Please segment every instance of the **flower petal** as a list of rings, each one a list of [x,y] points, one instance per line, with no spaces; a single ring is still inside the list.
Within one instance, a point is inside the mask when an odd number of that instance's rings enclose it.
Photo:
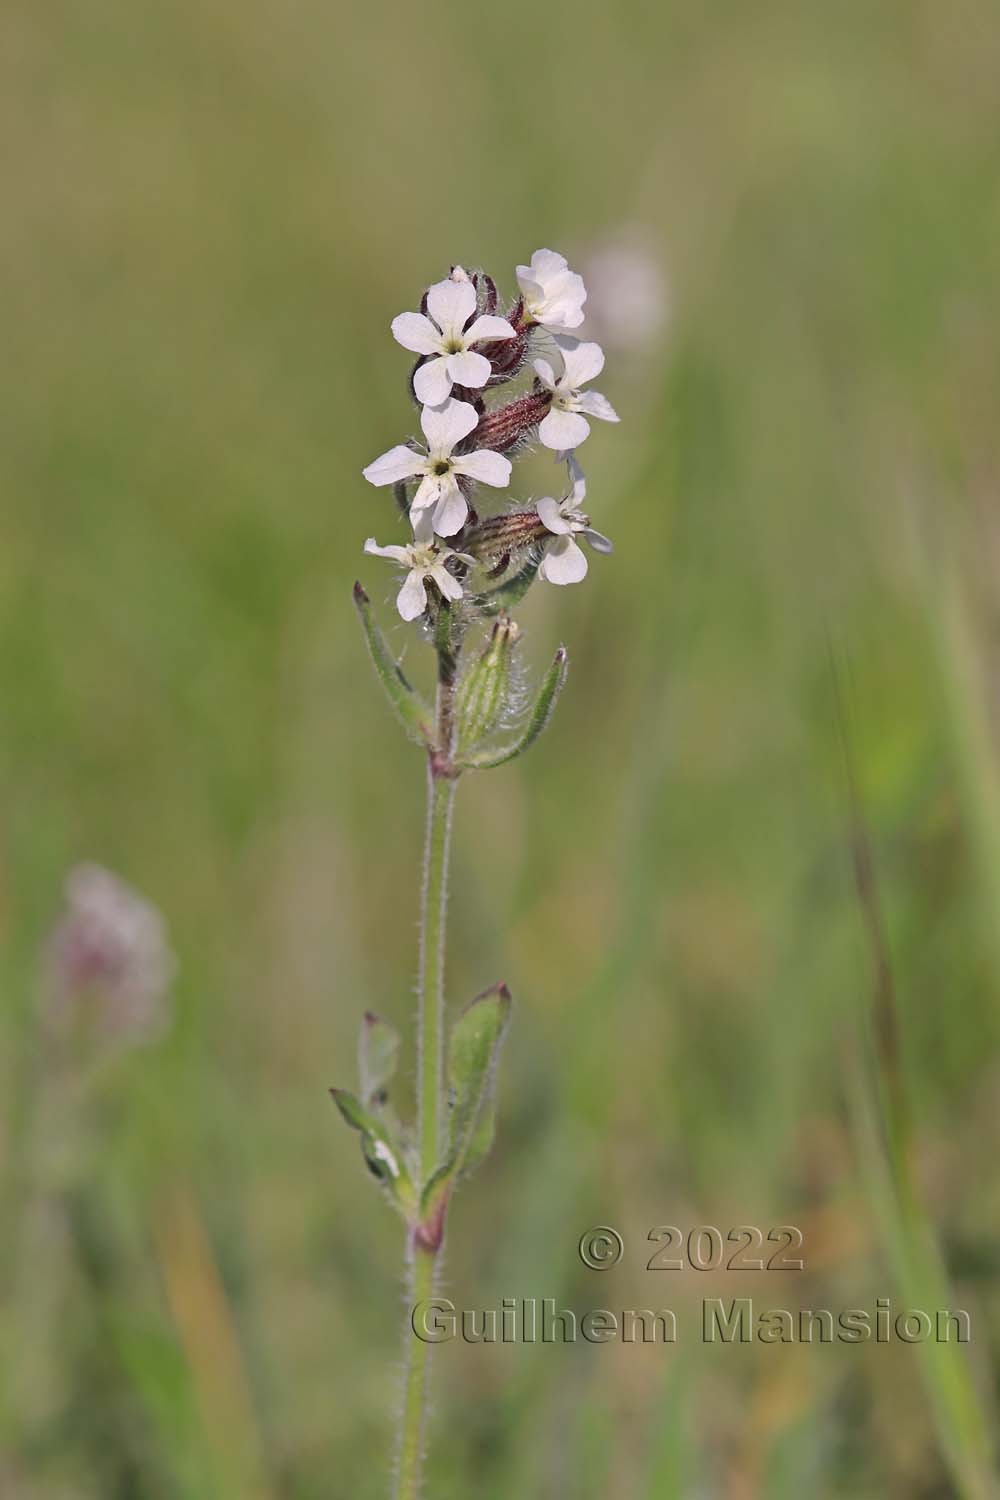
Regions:
[[[544,290],[541,284],[533,278],[530,267],[520,266],[515,269],[519,288],[525,303],[529,309],[542,303],[544,299]]]
[[[489,450],[480,450],[459,457],[453,460],[455,472],[463,474],[488,485],[502,488],[508,484],[512,467],[511,462],[504,456]]]
[[[443,595],[450,600],[456,600],[461,599],[463,592],[462,586],[456,578],[444,567],[443,563],[440,563],[431,570],[431,576]]]
[[[545,528],[550,532],[556,535],[572,534],[573,528],[569,521],[563,516],[559,503],[551,497],[543,497],[537,501],[536,509],[540,520]]]
[[[584,320],[584,314],[582,308],[572,312],[561,313],[558,319],[551,316],[546,319],[544,326],[553,332],[571,330],[580,326]]]
[[[603,554],[611,554],[614,550],[614,546],[611,540],[601,533],[591,528],[586,528],[582,534],[584,539],[595,552]]]
[[[446,338],[460,333],[468,319],[474,314],[476,307],[476,290],[469,280],[457,282],[448,278],[430,287],[427,296],[428,312],[441,329]]]
[[[544,248],[535,251],[531,258],[530,268],[518,268],[518,271],[525,270],[537,281],[544,284],[568,269],[568,263],[565,257],[560,254],[549,249]]]
[[[587,488],[585,475],[573,452],[569,452],[565,455],[570,483],[570,490],[568,498],[572,501],[572,508],[576,509],[581,506],[586,496]]]
[[[431,474],[427,474],[417,489],[410,506],[410,518],[416,532],[419,520],[423,512],[437,504],[441,491],[441,483],[439,478]]]
[[[418,509],[415,504],[411,506],[409,518],[414,531],[414,543],[419,544],[427,544],[433,540],[433,522],[431,506],[423,506]],[[437,497],[437,488],[435,488],[434,498],[435,504]]]
[[[452,381],[466,387],[481,387],[486,384],[492,372],[489,360],[482,355],[474,352],[468,351],[448,356],[447,363],[449,375]]]
[[[557,389],[558,379],[550,362],[544,359],[535,359],[532,364],[537,376],[544,386],[551,390]]]
[[[440,537],[449,537],[461,530],[468,514],[468,504],[457,485],[452,481],[441,486],[440,496],[433,517],[434,530]]]
[[[542,325],[553,331],[570,330],[579,326],[584,320],[583,304],[586,300],[587,294],[583,279],[577,274],[566,271],[546,285],[546,298],[537,315]]]
[[[394,338],[406,349],[421,354],[428,354],[439,352],[442,340],[438,329],[422,314],[411,312],[404,312],[392,320],[391,328]]]
[[[548,550],[539,567],[538,576],[546,581],[559,585],[565,585],[580,581],[585,577],[588,570],[588,562],[585,554],[572,537],[561,537],[549,545]]]
[[[424,406],[439,406],[448,399],[451,389],[452,381],[448,368],[448,357],[442,355],[429,361],[418,368],[414,376],[414,391],[417,398]]]
[[[575,390],[598,375],[604,367],[605,357],[601,346],[595,342],[581,342],[573,338],[562,335],[556,337],[556,342],[563,358],[565,377],[565,384]]]
[[[421,414],[421,425],[430,448],[433,453],[446,455],[479,424],[479,415],[471,404],[450,399],[435,407],[425,406]]]
[[[397,597],[397,608],[403,619],[409,621],[416,619],[423,613],[427,603],[426,589],[422,572],[418,570],[412,570],[408,574]]]
[[[395,545],[381,546],[377,544],[374,538],[368,538],[364,544],[364,553],[388,558],[400,564],[409,564],[409,550],[406,546]]]
[[[616,422],[620,420],[614,409],[604,396],[597,392],[583,392],[578,399],[578,409],[588,415],[605,421]]]
[[[464,337],[467,346],[480,341],[509,339],[516,336],[514,328],[506,319],[495,316],[485,315],[476,319],[466,331]]]
[[[374,485],[379,486],[390,484],[423,472],[426,465],[426,459],[405,445],[397,445],[376,459],[363,470],[363,476]]]
[[[577,413],[555,408],[548,413],[539,426],[539,438],[544,445],[552,449],[561,450],[573,449],[583,442],[590,433],[589,425],[585,418]]]

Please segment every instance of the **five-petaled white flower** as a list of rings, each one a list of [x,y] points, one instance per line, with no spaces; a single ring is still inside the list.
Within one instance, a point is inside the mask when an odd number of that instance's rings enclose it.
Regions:
[[[563,256],[549,249],[541,249],[534,253],[529,266],[518,266],[516,272],[526,314],[530,320],[552,331],[566,331],[578,327],[584,320],[583,306],[587,295],[582,277],[569,270],[567,261]]]
[[[495,487],[504,487],[510,478],[511,462],[500,454],[485,449],[453,457],[453,449],[476,428],[479,418],[473,405],[450,399],[437,408],[424,407],[420,421],[429,448],[426,456],[405,445],[396,445],[363,470],[364,477],[377,486],[399,482],[418,475],[423,477],[411,504],[411,517],[416,531],[420,517],[433,507],[433,529],[439,536],[452,536],[462,528],[468,512],[468,504],[458,485],[459,474]]]
[[[585,478],[576,460],[570,454],[568,463],[571,485],[569,493],[560,501],[547,497],[538,500],[536,509],[543,526],[554,536],[538,569],[538,577],[560,586],[583,580],[588,570],[588,560],[574,537],[580,534],[591,548],[600,553],[609,553],[614,549],[611,540],[590,527],[589,519],[579,508],[586,495]]]
[[[585,416],[616,422],[620,419],[605,397],[596,392],[582,392],[579,388],[586,382],[596,377],[604,367],[604,355],[600,345],[557,336],[556,344],[562,356],[563,372],[557,376],[548,360],[540,359],[534,360],[534,369],[542,384],[552,392],[552,403],[548,413],[539,425],[539,437],[544,445],[558,451],[572,450],[585,440],[591,430]]]
[[[426,583],[431,579],[445,598],[454,601],[462,597],[463,590],[460,582],[445,566],[448,559],[454,556],[472,564],[473,559],[435,541],[428,516],[424,515],[418,520],[413,543],[406,545],[379,546],[373,538],[367,538],[363,550],[369,554],[385,557],[407,569],[407,574],[397,597],[397,609],[404,620],[411,621],[418,618],[428,606]]]
[[[417,369],[414,379],[415,396],[425,405],[438,406],[448,399],[453,384],[478,389],[486,384],[492,372],[489,360],[472,349],[473,344],[489,340],[505,340],[515,337],[515,330],[508,321],[500,317],[483,315],[471,322],[477,303],[475,287],[465,273],[461,272],[462,279],[448,278],[430,287],[427,296],[427,314],[406,312],[393,319],[391,326],[394,337],[406,349],[431,358]]]

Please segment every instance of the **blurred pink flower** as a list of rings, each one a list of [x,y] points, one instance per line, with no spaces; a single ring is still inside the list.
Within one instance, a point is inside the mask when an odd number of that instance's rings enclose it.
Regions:
[[[594,248],[586,260],[585,273],[592,296],[587,316],[587,329],[611,347],[620,351],[645,352],[661,339],[670,312],[668,279],[662,261],[652,252],[639,230],[623,229],[619,235]]]
[[[65,908],[48,942],[48,1018],[60,1031],[87,1024],[106,1036],[132,1043],[142,1043],[159,1037],[169,1024],[168,994],[176,967],[163,915],[114,874],[96,864],[88,863],[73,867],[65,882]]]

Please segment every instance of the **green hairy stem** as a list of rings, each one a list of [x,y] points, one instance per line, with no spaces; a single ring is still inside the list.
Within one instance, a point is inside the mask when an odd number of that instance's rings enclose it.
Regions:
[[[422,1182],[426,1183],[438,1164],[440,1150],[442,1093],[442,1065],[444,1042],[444,973],[446,912],[451,823],[456,783],[452,778],[438,777],[430,770],[428,777],[428,810],[424,862],[424,875],[420,924],[420,969],[418,991],[418,1022],[420,1061],[418,1109],[421,1175]]]
[[[419,1141],[421,1187],[428,1183],[438,1167],[442,1151],[443,1069],[445,1030],[444,968],[451,825],[457,781],[450,768],[456,654],[449,636],[447,611],[443,610],[437,640],[438,666],[437,726],[436,747],[428,755],[427,810],[420,920],[420,961],[418,985],[418,1025],[419,1059],[417,1136]],[[399,1433],[396,1500],[415,1500],[421,1491],[430,1347],[407,1327],[403,1333],[408,1345],[403,1406]],[[411,1235],[408,1304],[411,1308],[433,1296],[440,1256],[440,1238],[436,1234],[429,1245],[418,1232]]]
[[[430,1345],[411,1333],[409,1342],[397,1458],[396,1500],[413,1500],[420,1494],[423,1466]],[[409,1289],[410,1306],[414,1306],[434,1296],[438,1255],[419,1249],[414,1249],[410,1268]]]

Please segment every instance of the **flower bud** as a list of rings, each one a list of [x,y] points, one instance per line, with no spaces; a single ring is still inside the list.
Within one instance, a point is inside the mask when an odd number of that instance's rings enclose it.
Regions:
[[[507,404],[490,410],[482,417],[473,436],[478,447],[503,453],[514,447],[534,429],[546,415],[551,404],[552,394],[548,389],[532,392]]]
[[[477,271],[472,274],[472,279],[477,291],[477,295],[481,312],[488,315],[495,315],[498,304],[498,293],[495,281],[489,274],[483,271]]]
[[[496,621],[485,650],[466,672],[457,688],[455,717],[458,751],[464,752],[479,744],[496,726],[509,702],[511,686],[511,670],[513,651],[520,634],[518,624],[505,614]]]
[[[490,387],[495,387],[511,381],[521,373],[526,362],[530,339],[530,330],[525,330],[517,333],[513,339],[501,340],[483,344],[478,351],[490,360],[493,373],[489,382]]]
[[[547,536],[535,509],[512,511],[496,516],[479,519],[462,537],[462,552],[474,558],[489,576],[498,576],[518,554],[522,554],[535,543]]]

